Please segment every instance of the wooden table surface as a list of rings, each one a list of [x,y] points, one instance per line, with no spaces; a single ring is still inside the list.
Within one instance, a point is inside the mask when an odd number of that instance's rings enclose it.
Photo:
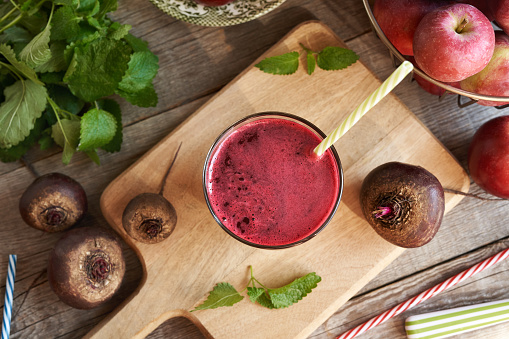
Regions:
[[[84,186],[89,200],[89,213],[79,226],[109,227],[102,215],[99,206],[100,194],[110,182],[165,136],[296,25],[308,20],[320,20],[331,28],[379,78],[384,79],[393,71],[393,65],[387,49],[371,30],[368,17],[361,0],[289,0],[270,13],[254,21],[226,28],[206,28],[179,21],[165,14],[147,0],[120,0],[112,19],[133,25],[132,33],[148,41],[153,52],[159,56],[160,69],[154,83],[160,99],[156,108],[142,109],[120,100],[123,113],[124,142],[120,153],[99,153],[103,165],[97,166],[84,155],[76,154],[68,166],[62,165],[60,149],[56,147],[43,152],[34,148],[27,154],[26,161],[40,174],[56,171],[72,176]],[[430,243],[420,248],[407,250],[316,330],[309,338],[332,338],[509,246],[508,201],[484,201],[466,197],[460,204],[447,214],[437,235]],[[141,266],[133,251],[124,244],[127,261],[127,273],[121,290],[111,301],[94,310],[76,310],[62,303],[50,289],[47,279],[46,268],[49,252],[61,235],[42,233],[26,226],[20,218],[17,207],[19,198],[34,176],[22,161],[0,165],[0,296],[4,294],[8,253],[18,254],[18,268],[16,280],[13,319],[11,327],[12,338],[79,338],[88,332],[134,291],[142,276]],[[394,92],[466,168],[468,145],[477,128],[486,121],[509,111],[475,105],[459,109],[454,95],[441,100],[423,91],[415,82],[405,81]],[[509,262],[502,262],[444,293],[371,330],[358,338],[405,338],[404,321],[409,315],[509,298]],[[204,337],[191,322],[182,317],[165,322],[147,338],[199,338]],[[463,335],[460,338],[506,338],[509,327],[508,322]],[[472,181],[470,193],[483,194],[482,190]]]

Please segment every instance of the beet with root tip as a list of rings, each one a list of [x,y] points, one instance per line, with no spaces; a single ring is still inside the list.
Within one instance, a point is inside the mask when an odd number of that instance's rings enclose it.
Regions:
[[[22,219],[30,226],[48,232],[57,232],[67,229],[75,224],[82,219],[87,210],[87,198],[84,189],[78,182],[66,175],[59,173],[50,173],[39,177],[30,184],[21,197],[19,204],[19,208]]]
[[[55,246],[50,255],[48,266],[48,279],[51,287],[60,300],[72,307],[80,309],[89,309],[99,306],[111,298],[118,290],[122,282],[125,271],[125,263],[120,243],[115,235],[105,230],[97,228],[86,227],[71,230],[64,234]]]
[[[157,243],[169,237],[175,228],[177,221],[177,213],[173,206],[164,196],[164,189],[166,184],[166,180],[177,158],[181,145],[179,145],[172,161],[163,178],[159,193],[142,193],[134,197],[126,206],[123,212],[122,219],[122,223],[125,230],[129,236],[138,241],[149,244]]]
[[[407,248],[420,247],[432,240],[440,227],[444,212],[445,204],[443,187],[435,176],[422,167],[396,162],[389,162],[374,169],[365,177],[361,190],[360,199],[363,213],[368,222],[381,237],[395,245]]]

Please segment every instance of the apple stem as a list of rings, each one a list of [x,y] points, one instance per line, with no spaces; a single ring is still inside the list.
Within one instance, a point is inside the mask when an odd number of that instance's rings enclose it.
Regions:
[[[466,17],[464,17],[456,30],[457,33],[460,34],[468,23],[469,23]]]

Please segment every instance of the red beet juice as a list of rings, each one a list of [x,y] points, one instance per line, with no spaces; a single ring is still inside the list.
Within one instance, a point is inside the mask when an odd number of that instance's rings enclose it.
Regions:
[[[340,199],[342,174],[339,162],[330,149],[319,158],[312,154],[312,150],[323,140],[317,133],[295,120],[288,118],[269,116],[261,116],[255,120],[239,125],[224,136],[217,146],[212,148],[205,174],[204,183],[209,205],[217,220],[232,233],[241,239],[262,247],[283,246],[293,244],[313,235],[330,220],[336,209]]]

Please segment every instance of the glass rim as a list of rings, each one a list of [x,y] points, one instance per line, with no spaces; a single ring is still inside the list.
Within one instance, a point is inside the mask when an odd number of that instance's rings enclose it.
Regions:
[[[208,208],[214,219],[224,231],[237,240],[247,245],[258,248],[267,249],[281,249],[293,247],[308,241],[313,238],[323,230],[327,226],[334,216],[339,206],[342,197],[344,185],[344,177],[342,165],[338,154],[333,145],[329,148],[336,162],[339,178],[339,189],[335,204],[332,210],[325,221],[314,231],[309,235],[291,243],[279,245],[265,245],[252,242],[240,237],[234,233],[224,225],[216,214],[209,200],[207,189],[207,170],[209,162],[215,149],[227,134],[237,127],[250,120],[256,121],[266,117],[285,118],[288,120],[293,120],[304,125],[323,138],[326,138],[326,134],[321,131],[318,127],[304,118],[288,113],[271,111],[252,114],[244,117],[225,128],[215,140],[207,153],[202,174],[202,181],[203,191]]]

